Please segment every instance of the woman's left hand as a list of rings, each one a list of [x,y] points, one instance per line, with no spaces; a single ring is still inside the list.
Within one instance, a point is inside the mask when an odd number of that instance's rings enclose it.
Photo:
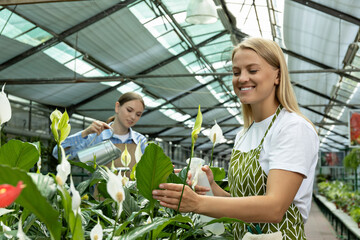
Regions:
[[[160,189],[153,190],[153,198],[160,201],[160,205],[176,210],[177,210],[183,186],[182,184],[164,183],[159,185]],[[185,187],[179,211],[182,212],[196,212],[197,207],[199,203],[200,196],[192,190],[189,186],[185,186]]]

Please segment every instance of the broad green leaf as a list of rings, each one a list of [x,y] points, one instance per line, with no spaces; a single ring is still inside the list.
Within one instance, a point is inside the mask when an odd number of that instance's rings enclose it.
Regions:
[[[152,191],[159,188],[159,184],[166,183],[167,178],[173,170],[173,166],[171,161],[169,157],[165,155],[161,147],[155,144],[149,144],[146,148],[141,160],[137,165],[136,171],[136,175],[137,185],[140,194],[141,194],[151,202],[155,201],[152,197]]]
[[[25,171],[7,166],[8,165],[0,165],[0,184],[10,184],[14,186],[19,182],[17,181],[22,181],[26,186],[18,197],[15,202],[19,204],[37,216],[41,222],[45,224],[50,232],[52,239],[58,240],[61,236],[60,235],[61,225],[59,221],[59,214],[47,201],[41,194],[31,178]]]
[[[193,129],[191,136],[192,141],[192,145],[194,145],[197,139],[198,134],[200,133],[202,122],[202,115],[200,107],[200,106],[199,104],[198,111],[198,112]]]
[[[210,168],[212,171],[214,178],[215,181],[221,181],[225,178],[226,174],[226,173],[224,168],[214,167],[210,167]]]
[[[16,167],[28,171],[36,164],[39,159],[39,153],[35,146],[29,143],[18,140],[11,140],[0,148],[0,164],[7,165],[11,167]]]
[[[160,232],[168,225],[175,222],[189,223],[193,224],[191,218],[185,216],[177,215],[175,217],[171,218],[154,218],[154,222],[136,228],[129,232],[123,235],[121,235],[119,239],[130,240],[135,239],[133,240],[138,239],[140,238],[151,231],[153,231],[152,239],[156,239]]]
[[[167,179],[167,183],[172,183],[183,184],[183,180],[178,176],[174,173],[171,173]]]

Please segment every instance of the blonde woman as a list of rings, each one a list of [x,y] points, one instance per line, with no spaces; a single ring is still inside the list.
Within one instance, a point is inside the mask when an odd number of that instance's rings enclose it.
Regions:
[[[251,229],[240,223],[234,223],[234,239],[250,239],[249,235],[259,229],[273,239],[305,240],[304,226],[310,210],[315,170],[319,145],[319,140],[313,124],[300,112],[291,84],[284,56],[279,46],[274,41],[257,38],[249,38],[239,44],[233,51],[232,57],[233,67],[233,87],[242,104],[242,109],[244,120],[244,129],[237,134],[232,153],[228,174],[230,193],[223,190],[214,182],[212,174],[208,167],[202,168],[207,174],[214,197],[198,194],[186,186],[180,208],[181,212],[193,212],[217,218],[224,217],[236,218],[251,224]],[[153,197],[159,200],[162,206],[177,209],[182,188],[181,184],[160,184],[160,190],[154,190]],[[197,187],[198,192],[203,192],[208,189]]]

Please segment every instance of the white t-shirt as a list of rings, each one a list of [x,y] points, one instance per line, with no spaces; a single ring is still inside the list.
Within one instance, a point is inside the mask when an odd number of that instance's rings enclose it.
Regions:
[[[284,109],[280,113],[268,133],[264,140],[262,149],[259,160],[261,167],[268,176],[270,169],[280,169],[300,173],[304,175],[304,179],[295,197],[293,202],[298,208],[303,218],[304,222],[307,220],[311,205],[314,178],[316,165],[318,158],[319,141],[317,133],[311,124],[302,117],[295,113],[291,113]],[[236,136],[234,148],[243,152],[246,152],[257,147],[264,135],[274,115],[273,115],[260,122],[254,122],[242,139],[238,142],[240,136],[243,134],[241,130]]]

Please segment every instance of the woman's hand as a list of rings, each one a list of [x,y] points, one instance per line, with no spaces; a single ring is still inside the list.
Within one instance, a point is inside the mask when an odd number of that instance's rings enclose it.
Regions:
[[[196,185],[194,191],[195,189],[195,192],[201,195],[207,195],[205,194],[211,190],[208,187]],[[209,174],[213,182],[213,177],[212,172],[208,166],[206,166],[202,167],[202,169],[206,174],[209,180]],[[190,170],[188,173],[187,183],[191,188],[192,186],[191,176],[192,177]],[[181,173],[179,172],[183,169],[174,169],[174,173]],[[209,171],[210,171],[210,173],[206,172]],[[205,168],[206,167],[208,168]],[[209,181],[210,183],[210,180]]]
[[[178,209],[178,205],[180,200],[181,193],[183,188],[183,184],[164,183],[159,185],[161,189],[153,190],[153,198],[160,201],[160,205],[176,210]],[[185,187],[179,211],[182,212],[194,212],[198,209],[198,205],[200,201],[200,196],[193,191],[189,186],[185,186]]]
[[[111,128],[107,123],[100,121],[97,120],[93,121],[91,125],[84,130],[83,130],[81,134],[83,138],[84,138],[90,134],[95,133],[98,135],[100,135],[103,130],[107,129],[111,129]]]

